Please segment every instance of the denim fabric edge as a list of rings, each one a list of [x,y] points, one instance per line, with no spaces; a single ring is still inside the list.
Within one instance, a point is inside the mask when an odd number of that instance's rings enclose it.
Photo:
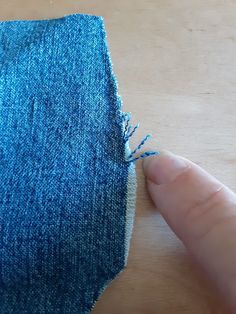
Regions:
[[[112,278],[108,280],[99,292],[99,296],[94,302],[91,309],[87,314],[91,313],[95,309],[96,303],[101,299],[102,295],[112,281],[119,277],[121,273],[125,270],[126,266],[127,266],[130,246],[132,235],[135,214],[136,196],[137,183],[136,174],[136,170],[135,163],[129,163],[128,168],[127,187],[126,210],[125,240],[125,249],[124,264],[125,268],[124,268]],[[113,69],[113,65],[109,48],[106,31],[104,19],[103,17],[99,17],[101,21],[103,32],[104,38],[104,42],[106,49],[107,54],[109,61],[110,72],[114,83],[115,92],[119,105],[117,118],[121,125],[123,133],[125,128],[125,123],[122,119],[123,115],[126,113],[122,111],[123,103],[122,98],[119,94],[119,86],[118,81]],[[124,146],[125,150],[124,151],[124,160],[126,161],[131,152],[129,145],[129,141],[127,141]]]
[[[135,163],[129,163],[128,169],[127,188],[126,212],[125,241],[125,266],[127,266],[128,257],[133,228],[134,218],[135,214],[136,192],[137,185],[136,178]],[[103,27],[104,41],[109,61],[111,76],[114,82],[114,86],[116,94],[116,96],[119,101],[119,111],[120,117],[116,117],[119,118],[121,117],[126,113],[121,110],[123,106],[122,98],[119,94],[119,84],[113,69],[113,65],[109,48],[108,43],[107,36],[104,19],[101,16],[102,29]],[[131,151],[129,145],[129,140],[125,144],[125,149],[124,154],[125,160],[128,160],[128,156],[130,155]],[[121,126],[123,131],[125,127],[125,123],[123,121]]]
[[[125,238],[125,268],[123,269],[112,278],[106,282],[102,289],[99,291],[99,295],[97,299],[98,300],[95,300],[92,306],[91,310],[84,314],[87,314],[92,313],[96,306],[96,304],[100,299],[105,291],[112,281],[119,277],[123,272],[127,266],[129,254],[130,244],[132,236],[134,220],[135,215],[136,201],[137,180],[136,177],[136,168],[134,163],[130,163],[129,165],[128,172],[127,190],[126,211],[126,215]],[[125,155],[128,156],[131,152],[129,145],[129,142],[126,143],[125,151]],[[112,71],[113,75],[115,74]]]
[[[13,18],[8,20],[0,20],[0,24],[3,23],[13,22],[22,21],[33,22],[37,22],[51,20],[59,20],[63,18],[65,18],[71,16],[76,16],[80,15],[81,16],[93,18],[97,18],[98,20],[103,21],[103,17],[96,15],[91,14],[77,13],[71,13],[73,14],[58,15],[60,16],[52,17],[39,18],[33,19],[32,18],[28,19],[23,18],[21,19],[17,19]]]

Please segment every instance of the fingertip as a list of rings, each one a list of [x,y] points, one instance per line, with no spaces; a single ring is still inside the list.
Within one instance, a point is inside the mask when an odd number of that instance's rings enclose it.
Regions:
[[[162,184],[166,184],[172,181],[179,175],[190,167],[190,163],[188,163],[185,159],[170,152],[166,151],[162,151],[158,156],[153,156],[145,159],[143,163],[143,167],[144,173],[147,179],[158,185]]]
[[[236,222],[236,195],[215,178],[197,165],[181,157],[168,152],[161,152],[159,156],[148,157],[143,164],[144,173],[147,180],[147,187],[150,195],[154,203],[171,228],[186,246],[195,260],[199,263],[221,292],[229,307],[233,309],[232,313],[236,313],[236,303],[235,280],[232,275],[235,271],[236,256],[235,252]]]

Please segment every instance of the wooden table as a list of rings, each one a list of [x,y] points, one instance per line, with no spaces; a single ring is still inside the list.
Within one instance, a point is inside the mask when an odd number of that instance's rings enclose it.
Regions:
[[[124,104],[124,110],[131,111],[135,122],[141,122],[141,127],[131,144],[134,148],[144,134],[151,132],[154,136],[153,141],[149,143],[149,148],[165,148],[183,155],[203,166],[232,188],[236,190],[236,51],[236,2],[232,0],[118,0],[86,0],[82,1],[68,0],[0,0],[0,19],[34,19],[54,17],[76,12],[103,15],[105,19],[111,53]],[[127,269],[107,289],[96,306],[94,313],[99,314],[196,314],[223,313],[214,294],[203,276],[191,262],[180,242],[171,231],[155,209],[146,192],[140,163],[137,168],[139,181],[136,218],[130,255]]]

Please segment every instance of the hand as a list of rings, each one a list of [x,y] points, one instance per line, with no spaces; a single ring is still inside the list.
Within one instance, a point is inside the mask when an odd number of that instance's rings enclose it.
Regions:
[[[158,209],[172,229],[185,245],[195,260],[198,262],[220,292],[231,313],[236,313],[236,194],[198,166],[184,158],[170,153],[162,153],[158,156],[146,158],[143,164],[145,174],[147,181],[147,187],[151,197]]]

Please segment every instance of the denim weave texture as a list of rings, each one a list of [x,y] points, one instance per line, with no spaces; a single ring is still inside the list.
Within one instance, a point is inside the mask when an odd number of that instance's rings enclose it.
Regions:
[[[125,266],[127,184],[129,164],[125,160],[125,144],[123,136],[123,115],[120,109],[121,103],[111,65],[102,18],[88,15],[72,15],[56,19],[35,21],[8,21],[0,23],[0,314],[88,313],[104,288]]]

